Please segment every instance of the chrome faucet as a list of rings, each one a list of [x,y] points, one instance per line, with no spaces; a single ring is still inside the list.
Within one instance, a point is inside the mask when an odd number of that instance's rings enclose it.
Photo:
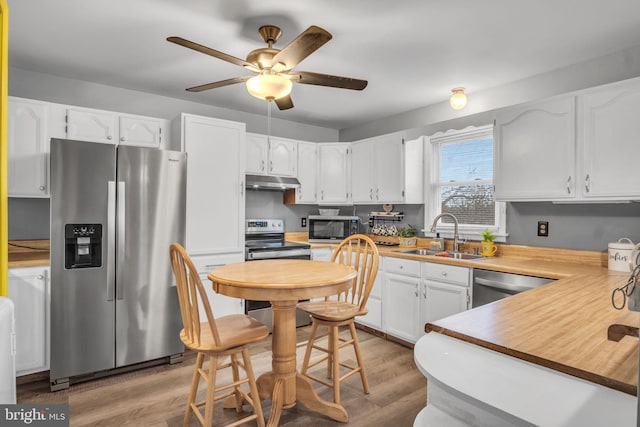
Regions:
[[[449,217],[453,220],[454,224],[454,231],[453,242],[454,252],[459,252],[459,247],[460,243],[459,236],[459,229],[458,220],[456,216],[450,213],[442,213],[437,215],[434,220],[430,230],[432,233],[436,233],[436,225],[439,219],[445,216]]]

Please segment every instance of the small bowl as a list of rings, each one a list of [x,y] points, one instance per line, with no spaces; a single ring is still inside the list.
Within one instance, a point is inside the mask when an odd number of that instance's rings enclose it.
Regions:
[[[323,216],[335,216],[339,215],[339,209],[319,209],[319,214]]]

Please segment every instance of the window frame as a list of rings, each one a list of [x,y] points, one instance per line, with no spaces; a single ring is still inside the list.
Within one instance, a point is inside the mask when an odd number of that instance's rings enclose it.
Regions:
[[[451,129],[444,132],[438,132],[431,136],[425,138],[425,164],[429,166],[430,173],[425,173],[425,227],[424,232],[426,236],[431,237],[436,235],[430,231],[434,218],[441,213],[440,188],[443,185],[439,182],[440,168],[440,147],[442,143],[454,143],[486,138],[489,136],[493,138],[494,160],[494,171],[491,183],[495,187],[495,147],[494,124],[482,126],[469,126],[460,130]],[[506,228],[506,202],[495,201],[495,225],[488,227],[484,225],[463,224],[459,225],[459,235],[461,239],[482,241],[480,232],[488,228],[496,237],[496,242],[505,242],[508,235]],[[453,238],[454,224],[439,221],[435,229],[443,238]],[[486,180],[481,181],[465,181],[455,182],[456,186],[471,184],[490,183]]]

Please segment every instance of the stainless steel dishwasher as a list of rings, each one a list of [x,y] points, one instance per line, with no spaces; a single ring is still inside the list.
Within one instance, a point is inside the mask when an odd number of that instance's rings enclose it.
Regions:
[[[477,269],[474,269],[472,307],[476,307],[505,298],[512,295],[538,287],[555,280],[553,279],[493,271]]]

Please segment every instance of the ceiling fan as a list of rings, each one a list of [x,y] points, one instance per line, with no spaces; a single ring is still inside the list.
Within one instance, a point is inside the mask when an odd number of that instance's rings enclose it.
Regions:
[[[311,26],[299,35],[281,50],[273,47],[283,33],[279,27],[271,25],[261,26],[258,31],[264,41],[269,46],[251,51],[244,60],[176,36],[168,37],[167,41],[183,46],[242,67],[255,73],[255,76],[243,76],[192,87],[185,90],[192,92],[198,92],[239,83],[246,82],[247,89],[250,94],[259,98],[275,102],[280,110],[284,110],[294,107],[290,95],[293,81],[304,84],[316,85],[355,90],[363,90],[367,85],[367,81],[353,78],[302,71],[291,71],[295,66],[331,39],[333,35],[318,26]]]

